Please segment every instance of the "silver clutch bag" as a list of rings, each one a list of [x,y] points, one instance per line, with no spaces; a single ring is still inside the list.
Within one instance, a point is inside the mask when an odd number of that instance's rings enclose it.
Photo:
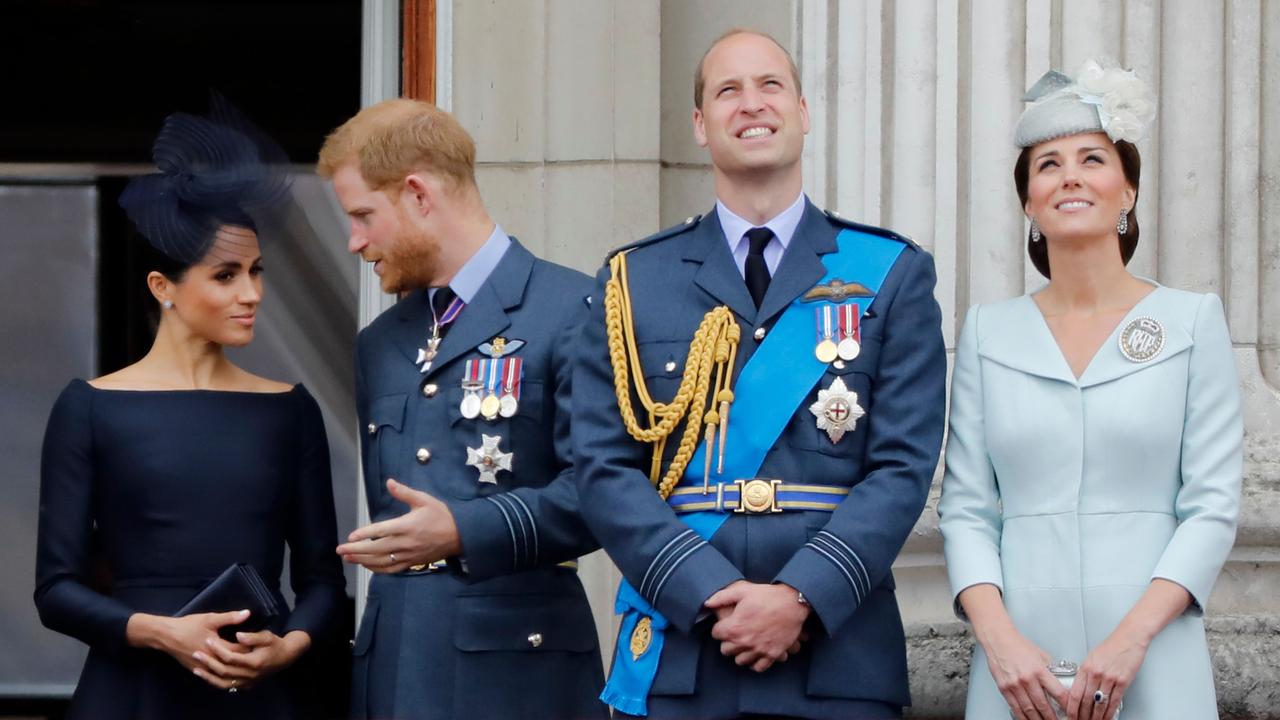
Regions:
[[[1079,668],[1077,663],[1062,660],[1058,660],[1047,666],[1050,672],[1068,690],[1072,687]],[[1053,699],[1049,697],[1049,702],[1059,720],[1067,720],[1066,711],[1058,706]],[[1120,720],[1120,709],[1124,706],[1122,701],[1111,720]],[[1092,698],[1086,698],[1084,702],[1091,702]]]

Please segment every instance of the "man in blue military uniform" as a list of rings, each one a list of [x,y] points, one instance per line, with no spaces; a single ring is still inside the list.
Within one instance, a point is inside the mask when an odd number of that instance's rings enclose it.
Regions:
[[[364,473],[372,524],[354,531],[337,552],[375,573],[354,647],[353,717],[382,719],[479,717],[578,718],[606,716],[596,696],[604,679],[592,616],[572,560],[595,546],[580,519],[569,451],[569,348],[587,312],[590,278],[536,258],[488,216],[474,179],[475,144],[453,117],[424,102],[394,99],[365,109],[333,133],[321,151],[319,170],[332,184],[352,226],[349,250],[373,264],[384,291],[405,295],[358,335],[356,388]]]
[[[625,576],[615,607],[624,616],[604,700],[624,714],[664,718],[798,717],[813,718],[898,718],[909,698],[904,635],[890,567],[922,509],[938,458],[944,423],[945,353],[931,256],[905,238],[818,211],[801,192],[801,153],[809,115],[792,58],[775,41],[757,32],[733,31],[712,44],[696,71],[694,132],[713,162],[717,202],[712,212],[616,252],[600,275],[596,306],[584,330],[574,377],[574,450],[583,516]]]

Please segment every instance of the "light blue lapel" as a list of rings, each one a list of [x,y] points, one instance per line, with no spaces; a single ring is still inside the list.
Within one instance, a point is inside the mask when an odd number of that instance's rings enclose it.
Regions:
[[[1135,305],[1101,346],[1081,377],[1077,380],[1072,373],[1041,312],[1029,294],[1010,301],[983,307],[982,323],[987,332],[980,338],[978,353],[983,357],[1021,372],[1078,386],[1084,388],[1112,381],[1160,363],[1191,347],[1192,337],[1189,329],[1194,321],[1195,308],[1177,302],[1165,288],[1159,287]],[[1165,344],[1159,355],[1145,363],[1133,362],[1124,357],[1119,348],[1119,335],[1129,323],[1138,317],[1151,317],[1160,322],[1165,332]]]
[[[1075,379],[1040,312],[1029,294],[1009,301],[983,306],[981,312],[981,323],[984,333],[979,339],[978,352],[983,357],[1018,371],[1052,380],[1075,384]]]
[[[1193,345],[1192,329],[1195,321],[1195,306],[1177,302],[1178,294],[1157,285],[1157,288],[1136,305],[1126,316],[1096,354],[1080,379],[1080,387],[1089,387],[1112,381],[1161,363],[1176,356]],[[1159,322],[1163,328],[1165,336],[1164,345],[1157,356],[1144,363],[1133,362],[1126,358],[1120,350],[1119,338],[1125,327],[1134,320],[1142,317],[1150,317]]]

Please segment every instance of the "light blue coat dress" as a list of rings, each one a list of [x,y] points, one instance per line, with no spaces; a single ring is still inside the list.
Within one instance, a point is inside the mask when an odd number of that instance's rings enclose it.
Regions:
[[[1077,380],[1030,295],[969,309],[956,353],[940,523],[953,598],[979,582],[996,585],[1017,629],[1056,659],[1079,662],[1114,629],[1156,577],[1174,581],[1189,591],[1195,603],[1156,637],[1124,701],[1123,720],[1218,717],[1212,672],[1201,616],[1217,576],[1234,542],[1242,473],[1242,416],[1235,364],[1220,298],[1158,287],[1131,310]],[[1009,718],[1009,710],[992,677],[981,647],[973,655],[966,718]],[[1164,328],[1164,349],[1145,363],[1132,362],[1121,353],[1119,335],[1130,322],[1141,317],[1156,319]]]

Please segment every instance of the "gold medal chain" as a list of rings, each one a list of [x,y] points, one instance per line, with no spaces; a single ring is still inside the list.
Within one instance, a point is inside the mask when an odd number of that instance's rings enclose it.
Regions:
[[[696,449],[702,427],[706,424],[707,475],[709,471],[715,427],[720,426],[720,449],[723,456],[724,430],[733,394],[729,387],[741,333],[740,327],[727,307],[717,307],[706,313],[691,341],[681,381],[674,398],[668,403],[655,402],[648,391],[636,343],[626,264],[626,253],[618,253],[610,261],[611,278],[605,285],[605,316],[608,346],[618,404],[627,431],[636,440],[655,445],[649,476],[663,499],[668,497],[683,474]],[[661,462],[667,440],[679,423],[687,417],[687,423],[676,451],[665,473],[661,473]],[[649,428],[640,425],[631,402],[632,377],[637,395],[649,416]],[[709,393],[714,398],[712,408],[704,413]],[[715,373],[714,393],[711,393],[713,369]]]

